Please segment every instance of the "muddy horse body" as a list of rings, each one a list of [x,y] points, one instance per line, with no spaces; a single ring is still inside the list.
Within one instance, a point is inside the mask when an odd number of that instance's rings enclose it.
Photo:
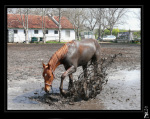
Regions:
[[[87,64],[89,60],[96,58],[99,58],[99,54],[100,50],[99,51],[100,46],[96,40],[92,39],[86,39],[84,40],[78,41],[74,41],[74,43],[70,44],[68,44],[69,48],[68,46],[68,51],[64,59],[62,59],[62,65],[63,63],[65,67],[68,66],[66,67],[71,67],[72,65],[77,68],[78,66],[82,66]]]
[[[56,68],[58,65],[63,64],[66,70],[62,75],[61,77],[60,90],[60,91],[63,95],[65,92],[63,89],[63,81],[67,75],[68,77],[69,75],[69,87],[67,88],[71,88],[73,85],[73,78],[72,73],[76,72],[77,68],[77,67],[82,66],[84,71],[84,76],[86,79],[87,75],[87,70],[86,70],[88,62],[91,60],[94,63],[98,62],[100,59],[100,46],[98,42],[94,39],[83,39],[85,40],[78,41],[74,41],[67,43],[66,44],[67,47],[66,48],[62,48],[61,51],[63,50],[67,53],[64,53],[62,57],[61,53],[62,54],[59,50],[58,54],[57,51],[55,54],[58,60],[55,64],[56,65],[52,67],[52,62],[50,61],[54,58],[51,58],[47,66],[46,67],[43,63],[44,70],[43,74],[45,81],[46,86],[51,86],[51,84],[53,80],[54,77],[53,72]],[[49,92],[50,88],[45,88],[45,91],[48,92]],[[45,74],[49,75],[49,79],[48,80],[48,76],[46,80]],[[97,72],[97,65],[94,65],[96,70],[94,71]],[[46,68],[50,70],[51,71],[47,71],[45,70]],[[50,80],[52,81],[47,81]]]

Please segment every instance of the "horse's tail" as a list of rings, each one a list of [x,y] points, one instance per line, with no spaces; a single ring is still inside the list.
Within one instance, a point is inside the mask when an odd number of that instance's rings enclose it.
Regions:
[[[97,62],[101,61],[100,60],[101,53],[101,49],[100,45],[97,40],[94,40],[94,41],[96,48],[96,53],[95,54]]]
[[[94,42],[97,49],[98,50],[100,50],[100,45],[96,39],[95,38]]]

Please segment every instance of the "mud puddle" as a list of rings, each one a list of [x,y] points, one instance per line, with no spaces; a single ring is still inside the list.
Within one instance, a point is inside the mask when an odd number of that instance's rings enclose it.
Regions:
[[[141,93],[140,84],[140,70],[129,70],[131,71],[125,70],[119,70],[115,72],[110,71],[108,78],[109,79],[106,86],[104,84],[103,89],[100,94],[99,94],[94,98],[87,101],[83,100],[71,103],[71,102],[66,100],[65,98],[60,96],[59,92],[59,88],[60,81],[56,80],[55,81],[53,87],[53,96],[50,96],[55,100],[51,103],[45,101],[45,93],[42,89],[44,85],[43,79],[39,80],[35,79],[34,78],[26,80],[18,81],[16,80],[12,81],[8,81],[8,104],[8,110],[140,110],[141,107],[140,102]],[[68,81],[64,81],[64,88],[67,90]]]
[[[97,96],[98,99],[102,99],[101,100],[104,105],[104,110],[140,110],[141,108],[141,81],[141,71],[139,70],[130,70],[130,71],[126,69],[127,70],[122,70],[112,73],[114,74],[109,74],[109,80],[107,84],[108,85],[105,85],[104,89],[101,93],[101,94]]]
[[[90,99],[87,101],[82,100],[74,103],[63,102],[61,97],[59,95],[60,78],[62,73],[65,71],[64,67],[60,65],[56,70],[55,73],[56,78],[53,82],[53,91],[56,93],[52,96],[55,100],[53,102],[54,104],[47,103],[45,100],[45,93],[42,89],[44,86],[44,80],[42,76],[42,61],[47,62],[55,51],[63,45],[57,44],[43,44],[45,45],[39,44],[33,44],[27,45],[23,44],[15,45],[8,45],[8,53],[7,51],[8,59],[8,66],[7,89],[7,109],[10,110],[140,110],[141,105],[140,104],[141,91],[140,86],[141,88],[140,75],[140,69],[141,53],[140,45],[118,44],[110,44],[101,44],[102,48],[101,50],[102,54],[102,57],[106,57],[110,56],[114,54],[122,53],[122,57],[118,57],[109,70],[107,75],[108,81],[106,85],[103,85],[101,92],[94,98]],[[79,67],[74,75],[73,74],[74,79],[78,79],[78,76],[84,71]],[[68,83],[69,81],[67,76],[63,84],[65,90],[69,89],[68,88]]]

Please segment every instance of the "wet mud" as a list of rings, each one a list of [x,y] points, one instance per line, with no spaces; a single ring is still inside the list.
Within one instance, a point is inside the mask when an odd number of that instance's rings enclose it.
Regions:
[[[87,77],[84,76],[84,71],[80,73],[80,74],[77,80],[75,82],[74,80],[73,86],[68,89],[68,91],[61,92],[62,96],[66,97],[65,98],[69,97],[71,100],[75,101],[79,101],[83,99],[84,100],[88,100],[88,99],[96,97],[100,93],[102,89],[102,85],[105,83],[106,84],[108,80],[107,79],[107,75],[108,75],[107,71],[111,65],[118,56],[122,56],[122,54],[120,52],[119,54],[115,54],[110,56],[106,58],[106,57],[101,58],[100,62],[93,63],[95,64],[89,62],[88,66],[87,67]]]
[[[42,62],[43,60],[46,64],[50,58],[55,51],[63,45],[59,44],[54,45],[50,44],[44,44],[46,45],[38,44],[31,44],[27,45],[23,44],[8,44],[8,67],[7,74],[8,72],[7,83],[8,87],[7,94],[8,99],[7,100],[8,110],[56,110],[121,110],[140,110],[140,100],[141,95],[140,82],[140,46],[135,45],[123,44],[102,44],[101,47],[102,52],[101,57],[101,62],[100,67],[101,73],[97,74],[97,76],[94,76],[93,70],[93,65],[89,65],[88,69],[88,81],[84,79],[83,75],[83,71],[81,67],[79,67],[74,75],[74,86],[76,89],[72,88],[72,92],[69,91],[67,96],[62,95],[59,90],[60,80],[61,74],[65,71],[63,66],[61,65],[56,69],[55,74],[56,79],[53,82],[53,93],[51,90],[50,94],[46,94],[43,89],[44,85],[44,80],[42,76]],[[68,85],[69,81],[67,77],[64,81],[63,85],[65,90],[68,91]]]

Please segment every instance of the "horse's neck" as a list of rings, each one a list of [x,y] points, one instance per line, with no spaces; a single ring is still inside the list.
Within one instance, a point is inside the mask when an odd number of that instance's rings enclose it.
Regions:
[[[63,46],[55,52],[49,61],[49,63],[53,71],[55,71],[55,70],[61,63],[62,58],[63,59],[65,54],[67,53],[68,49],[67,45],[66,44]]]
[[[60,59],[58,58],[56,53],[55,53],[50,60],[49,63],[53,71],[55,71],[55,69],[56,69],[59,64],[60,66]]]

